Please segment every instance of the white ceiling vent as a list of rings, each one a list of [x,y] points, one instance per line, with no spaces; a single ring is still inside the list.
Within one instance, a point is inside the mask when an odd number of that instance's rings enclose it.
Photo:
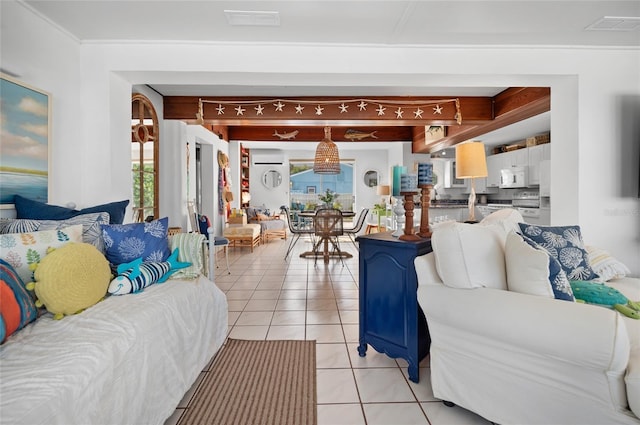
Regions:
[[[617,31],[632,31],[640,28],[640,17],[617,17],[605,16],[585,28],[586,30],[590,30]]]
[[[279,12],[273,11],[252,11],[230,10],[224,10],[224,13],[229,24],[233,26],[280,26],[280,21]]]

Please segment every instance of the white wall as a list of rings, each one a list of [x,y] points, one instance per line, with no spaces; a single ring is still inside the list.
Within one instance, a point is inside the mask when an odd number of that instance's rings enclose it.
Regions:
[[[221,212],[218,202],[220,197],[218,189],[219,175],[219,166],[217,158],[218,151],[222,151],[227,157],[229,153],[229,144],[210,131],[199,125],[187,125],[187,141],[192,149],[190,157],[191,158],[189,186],[189,191],[191,199],[195,199],[196,184],[195,180],[196,176],[195,165],[195,144],[199,144],[201,148],[202,178],[202,207],[200,213],[206,215],[211,221],[216,235],[222,235],[224,224],[226,220],[223,209]]]
[[[313,161],[316,152],[312,150],[294,149],[282,149],[283,159],[283,165],[252,165],[250,177],[251,205],[256,206],[264,205],[272,211],[279,211],[280,206],[289,204],[289,187],[287,183],[289,179],[289,160],[306,160]],[[354,171],[356,211],[380,202],[381,197],[377,195],[375,186],[372,188],[364,185],[364,173],[369,170],[378,170],[380,184],[390,184],[390,157],[402,157],[403,152],[410,143],[390,143],[378,149],[360,150],[347,149],[344,143],[337,142],[341,159],[355,161]],[[273,168],[282,174],[284,184],[274,189],[265,188],[261,180],[263,173]],[[259,154],[261,149],[251,148],[250,155]],[[411,159],[428,157],[428,155],[410,155]],[[239,168],[236,161],[231,161],[232,168]],[[238,144],[231,142],[231,149]]]
[[[187,146],[187,125],[181,121],[166,120],[163,124],[160,142],[160,177],[159,182],[162,193],[160,194],[159,213],[160,217],[169,216],[169,226],[178,226],[187,231],[190,227],[187,214],[187,201],[193,198],[195,187],[187,193],[187,177],[184,170],[194,170],[193,175],[195,175],[195,153],[194,146],[188,146],[192,156],[188,165],[186,152]]]
[[[80,208],[87,206],[82,193],[81,163],[93,158],[87,145],[80,142],[83,111],[80,103],[81,97],[81,70],[80,49],[77,43],[58,31],[54,30],[41,19],[26,11],[24,7],[16,3],[2,1],[0,5],[0,67],[5,71],[17,74],[16,78],[30,85],[47,92],[51,95],[52,111],[52,119],[50,143],[53,149],[49,171],[49,178],[51,182],[50,202],[63,205],[73,201]],[[116,200],[129,199],[127,195]]]
[[[18,3],[4,0],[2,6],[2,66],[20,73],[23,81],[53,93],[54,101],[54,202],[77,201],[78,206],[128,197],[131,187],[128,169],[128,124],[131,84],[180,82],[254,85],[268,75],[269,85],[352,86],[454,87],[475,86],[551,86],[552,180],[552,224],[579,223],[586,241],[604,247],[640,276],[640,199],[620,191],[629,178],[637,179],[637,158],[633,164],[626,153],[637,152],[638,128],[620,120],[629,114],[622,108],[637,105],[640,94],[640,53],[639,49],[567,48],[465,48],[324,46],[259,45],[203,43],[77,44]],[[85,162],[66,168],[69,159],[78,156]],[[389,158],[390,166],[402,159]],[[291,62],[281,58],[297,58]]]

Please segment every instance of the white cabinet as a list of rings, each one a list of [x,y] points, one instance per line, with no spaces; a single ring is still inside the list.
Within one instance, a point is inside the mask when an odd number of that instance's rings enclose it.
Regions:
[[[551,162],[549,159],[545,159],[540,162],[539,168],[540,176],[540,180],[539,193],[540,197],[550,197],[551,170],[550,169]]]
[[[488,173],[487,182],[487,187],[498,188],[500,184],[500,171],[503,167],[502,164],[503,154],[497,154],[495,155],[491,155],[486,158],[487,162]]]
[[[501,174],[500,170],[516,167],[528,166],[528,154],[527,149],[518,149],[518,150],[492,155],[487,157],[487,162],[488,174],[486,186],[490,188],[496,188],[500,186],[501,178]],[[476,186],[476,192],[481,193],[477,190]]]
[[[475,192],[477,194],[487,194],[498,193],[493,187],[488,187],[488,177],[483,177],[481,178],[476,178],[472,180],[474,180]],[[464,193],[471,193],[472,179],[466,179],[466,187]]]
[[[529,178],[528,182],[530,186],[536,186],[540,184],[540,168],[539,166],[543,156],[543,149],[544,145],[539,145],[528,148],[529,152],[529,162],[528,166]]]
[[[459,178],[456,177],[456,164],[455,160],[445,161],[444,180],[444,188],[466,188],[466,183],[465,179]]]
[[[492,188],[500,187],[500,170],[515,167],[527,167],[528,175],[528,185],[533,186],[541,185],[540,163],[546,160],[550,160],[550,144],[549,143],[488,156],[487,161],[488,175],[485,187]],[[479,185],[477,183],[475,192],[480,193],[478,190]]]
[[[546,160],[550,160],[550,144],[546,144],[538,145],[527,148],[528,152],[529,180],[529,185],[534,186],[541,185],[542,176],[541,175],[541,163]]]
[[[512,151],[499,154],[502,158],[503,163],[502,168],[522,167],[528,165],[528,149],[519,149]]]

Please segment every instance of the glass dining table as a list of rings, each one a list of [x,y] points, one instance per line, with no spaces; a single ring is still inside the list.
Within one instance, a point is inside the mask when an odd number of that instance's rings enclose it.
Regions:
[[[316,259],[322,257],[325,264],[328,264],[330,258],[335,257],[343,259],[353,257],[353,255],[339,248],[337,244],[337,237],[342,236],[342,223],[341,219],[338,227],[338,220],[325,218],[318,214],[319,211],[303,211],[297,214],[303,220],[308,220],[315,230],[314,234],[315,236],[312,249],[299,254],[301,258],[312,258]],[[350,218],[355,216],[355,212],[351,211],[339,211],[342,218]],[[330,245],[335,249],[329,250]]]

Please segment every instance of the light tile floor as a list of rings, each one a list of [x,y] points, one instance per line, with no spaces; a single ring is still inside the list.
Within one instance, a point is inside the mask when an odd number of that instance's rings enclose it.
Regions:
[[[358,337],[358,262],[357,249],[347,240],[341,243],[342,248],[354,254],[354,258],[343,261],[332,259],[328,265],[308,259],[299,258],[299,253],[309,249],[310,243],[301,238],[285,262],[284,257],[290,239],[271,241],[254,249],[252,254],[248,248],[232,248],[229,254],[231,274],[227,274],[222,252],[217,253],[220,267],[216,269],[216,284],[226,293],[229,306],[229,337],[240,339],[315,339],[317,343],[317,392],[319,425],[363,424],[374,425],[428,424],[433,425],[468,425],[492,424],[480,416],[458,407],[448,408],[435,398],[431,389],[428,357],[420,364],[420,383],[416,384],[408,380],[406,360],[390,358],[369,347],[365,358],[357,354]],[[193,386],[165,425],[176,424],[192,396],[199,380]]]

